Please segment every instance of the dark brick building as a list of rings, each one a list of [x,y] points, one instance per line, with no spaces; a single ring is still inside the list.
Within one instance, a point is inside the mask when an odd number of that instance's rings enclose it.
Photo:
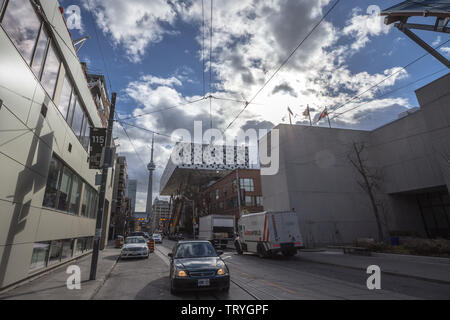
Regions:
[[[233,215],[239,219],[239,213],[238,188],[237,177],[239,177],[239,186],[241,190],[241,199],[240,203],[241,211],[245,209],[249,212],[260,212],[264,210],[262,200],[261,178],[259,169],[239,169],[232,172],[223,178],[210,184],[203,190],[201,194],[199,215],[202,216],[210,214],[218,214]]]

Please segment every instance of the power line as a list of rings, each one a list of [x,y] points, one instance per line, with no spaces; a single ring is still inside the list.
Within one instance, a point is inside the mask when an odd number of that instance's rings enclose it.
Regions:
[[[386,81],[395,75],[405,70],[412,65],[430,54],[428,52],[410,62],[406,65],[400,69],[386,77],[374,85],[370,87],[366,90],[354,96],[348,100],[344,103],[333,109],[331,113],[333,113],[337,110],[343,107],[352,101],[370,91]],[[433,49],[437,49],[450,41],[450,40],[447,40],[447,41],[439,45],[435,48]]]
[[[289,55],[276,70],[272,75],[256,93],[248,102],[246,102],[244,107],[226,128],[223,132],[227,131],[239,117],[245,110],[262,91],[276,75],[286,64],[290,59],[302,45],[311,35],[324,20],[333,10],[341,0],[336,0],[332,6],[326,13],[315,25],[308,33],[302,41],[298,45]]]
[[[144,166],[145,168],[146,166],[144,162],[139,155],[128,133],[126,130],[124,125],[122,125],[121,120],[118,115],[119,114],[115,113],[117,120],[121,126],[131,145],[137,157],[141,162]]]
[[[134,119],[152,114],[160,112],[162,112],[177,108],[195,103],[206,99],[206,97],[203,97],[198,99],[182,104],[165,108],[148,112],[135,116],[125,118],[121,120],[129,120]]]
[[[125,125],[139,129],[145,131],[152,133],[157,135],[166,137],[171,138],[171,136],[161,133],[145,128],[128,123],[124,122],[120,122],[121,124],[125,124]]]
[[[104,68],[107,76],[110,89],[111,93],[112,91],[112,87],[110,78],[108,70],[104,56],[103,52],[102,47],[100,44],[99,38],[95,22],[91,8],[91,5],[90,0],[87,0],[87,4],[89,13],[90,13],[91,19],[93,25],[94,31],[99,49],[102,61],[103,61]]]
[[[427,75],[416,80],[405,85],[388,92],[381,95],[375,98],[376,99],[379,99],[392,94],[412,85],[432,76],[447,70],[447,68],[443,68],[445,69],[442,69]],[[361,107],[373,101],[375,99],[373,99],[372,99],[352,108],[337,114],[330,119],[331,120],[332,120],[348,112],[352,111]]]

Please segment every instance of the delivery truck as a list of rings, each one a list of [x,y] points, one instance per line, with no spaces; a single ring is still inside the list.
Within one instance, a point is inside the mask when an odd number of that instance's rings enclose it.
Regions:
[[[213,215],[204,216],[199,218],[199,239],[209,241],[213,244],[215,248],[225,249],[229,242],[232,246],[233,242],[235,233],[235,220],[234,216],[226,215],[219,215],[211,214]]]
[[[268,257],[280,253],[287,257],[294,256],[297,252],[297,250],[304,247],[304,245],[299,226],[297,214],[291,211],[285,212],[266,212],[254,213],[241,216],[238,222],[238,234],[234,243],[238,254],[245,252],[255,253],[262,257]]]

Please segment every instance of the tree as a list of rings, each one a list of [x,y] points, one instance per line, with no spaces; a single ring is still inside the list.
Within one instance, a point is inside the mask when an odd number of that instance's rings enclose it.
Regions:
[[[360,175],[362,179],[356,182],[368,196],[370,200],[371,206],[376,220],[378,235],[378,241],[382,242],[384,238],[383,235],[382,222],[380,217],[380,213],[375,196],[375,192],[377,188],[377,181],[379,180],[379,176],[375,173],[370,172],[367,165],[365,160],[363,158],[363,153],[366,148],[366,144],[364,142],[358,143],[354,142],[352,146],[352,151],[348,157],[349,161],[355,168]]]

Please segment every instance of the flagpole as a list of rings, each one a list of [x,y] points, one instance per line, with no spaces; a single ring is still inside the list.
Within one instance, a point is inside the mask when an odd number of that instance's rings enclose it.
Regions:
[[[330,118],[329,117],[328,110],[326,107],[326,113],[329,125],[329,128],[331,128]]]
[[[311,127],[312,125],[311,115],[310,112],[309,105],[308,103],[307,108],[308,113],[310,124]]]

